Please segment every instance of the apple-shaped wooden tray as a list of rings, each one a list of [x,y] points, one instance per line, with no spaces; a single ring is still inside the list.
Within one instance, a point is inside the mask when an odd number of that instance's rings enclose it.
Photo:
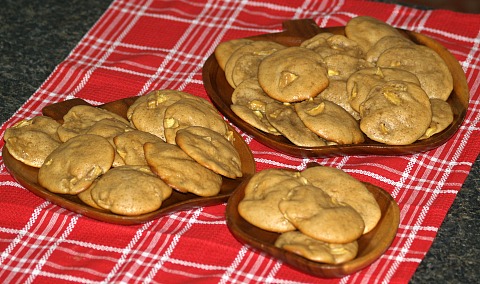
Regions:
[[[416,43],[427,46],[436,51],[446,63],[453,77],[453,90],[448,100],[453,110],[454,120],[445,130],[427,139],[418,141],[409,145],[393,146],[380,143],[367,139],[363,144],[347,145],[337,145],[318,147],[302,147],[294,145],[284,137],[268,134],[253,127],[244,121],[231,110],[231,97],[233,89],[226,80],[224,72],[220,67],[213,54],[207,59],[203,67],[203,81],[207,93],[219,111],[241,130],[250,135],[266,146],[284,153],[301,157],[323,157],[353,155],[402,155],[427,151],[442,145],[452,137],[461,125],[467,112],[469,100],[469,91],[464,72],[456,58],[444,47],[440,43],[425,35],[411,31],[399,30],[402,34]],[[321,28],[312,20],[290,20],[283,23],[284,32],[258,35],[249,38],[255,40],[263,40],[274,41],[289,46],[298,46],[303,41],[321,32],[329,32],[335,34],[344,34],[344,27],[337,27]]]
[[[263,230],[251,224],[241,217],[238,212],[238,204],[244,197],[245,191],[245,187],[248,181],[245,181],[231,196],[228,201],[226,211],[227,225],[232,233],[239,241],[247,244],[252,247],[268,254],[282,261],[288,265],[298,270],[311,275],[324,278],[331,278],[342,277],[359,271],[371,264],[376,260],[388,249],[395,237],[399,224],[400,214],[398,205],[388,192],[380,188],[368,183],[364,183],[368,189],[374,196],[381,209],[382,216],[377,225],[373,230],[358,239],[358,254],[355,259],[341,264],[328,264],[312,261],[298,255],[276,247],[274,244],[277,238],[280,234]]]
[[[171,196],[163,202],[161,207],[157,210],[149,213],[136,216],[126,216],[114,214],[110,212],[99,210],[85,204],[76,195],[59,194],[53,193],[39,185],[37,179],[39,169],[28,166],[17,160],[9,153],[6,147],[3,147],[2,155],[6,167],[11,174],[20,184],[33,193],[53,203],[72,211],[94,219],[106,222],[124,225],[131,225],[143,223],[177,211],[192,209],[197,207],[218,204],[226,202],[235,189],[246,179],[255,173],[255,164],[254,159],[249,147],[237,132],[232,128],[235,138],[234,145],[241,157],[242,169],[243,177],[235,179],[223,178],[220,194],[210,197],[202,197],[189,193],[181,193],[174,190]],[[73,106],[81,104],[88,105],[88,103],[80,99],[74,99],[50,105],[43,109],[43,114],[51,117],[61,122],[63,117]],[[134,102],[136,98],[126,98],[98,106],[118,114],[126,118],[126,113],[129,106]]]

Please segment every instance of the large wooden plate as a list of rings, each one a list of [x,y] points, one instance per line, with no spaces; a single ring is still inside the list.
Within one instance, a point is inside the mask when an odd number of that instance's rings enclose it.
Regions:
[[[251,126],[236,115],[230,108],[233,89],[226,80],[224,72],[219,66],[213,54],[208,58],[203,67],[203,81],[207,93],[220,112],[243,131],[254,137],[263,144],[271,148],[294,156],[307,157],[324,157],[350,155],[399,155],[416,153],[431,150],[443,144],[451,138],[461,125],[465,117],[469,100],[469,91],[464,72],[455,57],[444,47],[436,41],[424,35],[411,31],[399,30],[406,36],[415,42],[429,47],[436,51],[444,60],[453,76],[454,88],[448,100],[454,112],[454,119],[450,126],[443,131],[427,139],[419,141],[409,145],[393,146],[379,143],[368,139],[363,144],[316,147],[304,147],[296,146],[282,136],[277,136],[265,133]],[[312,37],[320,32],[329,32],[335,34],[344,34],[344,27],[319,28],[313,20],[291,20],[283,23],[284,31],[279,33],[266,34],[250,37],[250,39],[274,41],[289,46],[297,46],[304,40]]]
[[[227,225],[234,236],[240,241],[249,245],[254,248],[264,252],[282,261],[288,265],[298,270],[318,277],[331,278],[342,277],[357,272],[371,264],[383,254],[391,244],[396,234],[398,228],[400,215],[399,209],[397,204],[390,194],[382,189],[371,184],[365,183],[368,189],[375,197],[381,209],[382,216],[376,227],[371,231],[361,237],[358,241],[359,247],[358,254],[355,259],[344,263],[335,265],[322,263],[311,261],[305,258],[274,246],[275,241],[280,234],[266,231],[252,225],[240,216],[237,209],[240,201],[244,198],[246,181],[230,197],[227,204],[226,213]]]
[[[252,153],[247,145],[238,133],[232,129],[234,133],[235,139],[234,145],[241,157],[243,178],[234,179],[224,178],[219,195],[208,197],[200,197],[189,193],[187,194],[178,192],[174,190],[170,198],[164,201],[160,209],[149,213],[137,216],[124,216],[115,214],[105,211],[99,210],[85,204],[76,195],[57,194],[51,192],[39,185],[37,181],[38,169],[26,165],[12,157],[8,150],[4,146],[2,153],[5,165],[9,171],[20,184],[33,193],[53,203],[72,211],[100,221],[125,225],[130,225],[143,223],[177,211],[191,209],[201,206],[213,205],[226,202],[232,193],[243,181],[255,173],[255,164]],[[88,103],[80,99],[74,99],[50,105],[43,109],[43,114],[51,117],[59,121],[61,121],[70,108],[76,105]],[[125,117],[128,107],[134,102],[135,98],[128,98],[108,103],[99,107],[109,110]]]

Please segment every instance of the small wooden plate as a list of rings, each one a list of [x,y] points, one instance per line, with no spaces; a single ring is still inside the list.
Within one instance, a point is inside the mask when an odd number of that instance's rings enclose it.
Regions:
[[[110,212],[99,210],[85,204],[76,195],[57,194],[51,192],[39,185],[37,181],[38,169],[24,164],[11,156],[6,147],[3,147],[2,155],[6,167],[12,175],[20,184],[33,193],[55,204],[75,212],[94,219],[106,222],[124,225],[129,225],[140,224],[174,212],[204,206],[219,204],[227,201],[232,192],[245,180],[255,173],[255,162],[249,147],[237,132],[232,128],[235,138],[234,145],[241,157],[242,169],[243,177],[236,179],[223,178],[221,190],[218,195],[210,197],[200,197],[190,193],[186,194],[174,190],[170,198],[164,201],[160,209],[146,214],[135,216],[126,216],[114,214]],[[51,117],[61,122],[63,117],[68,111],[72,107],[79,104],[88,105],[88,103],[80,99],[74,99],[50,105],[43,109],[43,114]],[[126,118],[126,113],[129,106],[134,102],[136,98],[127,98],[105,104],[100,107],[118,114]]]
[[[228,201],[226,211],[226,215],[227,225],[232,233],[239,241],[247,244],[254,248],[264,252],[282,261],[288,265],[298,270],[311,275],[324,278],[333,278],[342,277],[357,272],[371,264],[383,254],[391,244],[396,234],[399,224],[400,216],[399,207],[391,195],[382,189],[371,184],[365,183],[368,189],[375,197],[381,209],[382,216],[377,225],[373,230],[361,237],[358,241],[359,247],[357,257],[350,261],[337,265],[315,262],[293,253],[281,249],[274,246],[275,241],[280,234],[263,230],[251,224],[241,217],[238,212],[238,204],[244,198],[245,188],[248,181],[245,181],[231,196]]]
[[[419,44],[430,47],[440,55],[446,63],[453,77],[454,88],[448,100],[453,110],[454,119],[450,126],[443,131],[427,139],[407,145],[397,146],[387,145],[367,139],[364,143],[352,145],[339,145],[319,147],[302,147],[294,145],[284,137],[268,134],[253,127],[236,115],[230,108],[233,89],[227,82],[223,71],[218,64],[213,53],[207,60],[203,67],[203,81],[207,93],[218,110],[234,124],[246,133],[252,136],[263,144],[271,148],[294,156],[305,157],[323,157],[353,155],[402,155],[427,151],[435,148],[443,144],[451,138],[461,125],[467,112],[469,99],[469,91],[464,72],[456,58],[444,47],[436,41],[424,35],[412,31],[400,30],[404,35]],[[291,20],[283,23],[284,31],[279,33],[265,34],[251,37],[249,39],[274,41],[289,46],[298,46],[303,41],[321,32],[327,32],[344,35],[344,27],[319,28],[312,19],[306,20]]]

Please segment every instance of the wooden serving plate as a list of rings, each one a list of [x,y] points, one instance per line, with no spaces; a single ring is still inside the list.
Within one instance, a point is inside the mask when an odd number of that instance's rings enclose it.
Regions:
[[[359,271],[371,264],[383,254],[391,244],[396,234],[399,224],[400,216],[399,207],[389,193],[380,188],[368,183],[364,183],[368,189],[375,197],[381,209],[382,216],[377,225],[372,231],[360,237],[357,244],[359,245],[358,254],[355,259],[341,264],[328,264],[312,261],[298,255],[276,247],[273,245],[280,234],[264,230],[252,225],[240,216],[238,212],[238,204],[244,197],[247,180],[231,195],[228,201],[226,211],[226,215],[227,225],[234,236],[241,242],[245,243],[254,248],[264,252],[282,261],[288,265],[298,270],[311,275],[324,278],[333,278],[342,277]]]
[[[235,138],[234,145],[241,157],[242,169],[243,177],[235,179],[224,178],[219,195],[208,197],[202,197],[189,193],[183,193],[173,190],[172,195],[162,203],[161,208],[157,210],[146,214],[135,216],[126,216],[114,214],[110,212],[96,209],[83,203],[76,195],[59,194],[53,193],[39,185],[37,181],[38,169],[33,167],[28,166],[17,160],[9,153],[6,147],[3,147],[2,153],[4,162],[7,169],[18,182],[20,184],[33,193],[53,203],[72,211],[94,219],[106,222],[124,225],[129,225],[140,224],[174,212],[204,206],[219,204],[227,201],[232,192],[245,180],[255,173],[256,169],[254,159],[250,149],[238,133],[232,128]],[[64,116],[68,111],[72,107],[79,104],[88,105],[88,103],[80,99],[72,99],[45,107],[42,111],[44,115],[49,116],[61,122]],[[118,114],[126,118],[126,113],[129,106],[134,102],[136,98],[127,98],[98,106]]]
[[[469,91],[464,72],[456,58],[444,47],[436,41],[424,35],[412,31],[400,30],[402,34],[416,43],[430,47],[440,55],[446,63],[453,77],[453,90],[448,100],[453,110],[454,119],[450,126],[443,131],[427,139],[407,145],[397,146],[388,145],[367,139],[363,144],[347,145],[337,145],[318,147],[302,147],[294,145],[284,137],[269,134],[255,128],[244,121],[233,112],[230,108],[233,89],[226,80],[224,72],[220,67],[213,54],[207,59],[203,67],[203,81],[207,93],[218,110],[234,124],[242,130],[270,148],[295,156],[304,157],[324,157],[350,155],[399,155],[416,153],[431,150],[443,144],[451,138],[461,125],[467,112],[469,100]],[[284,32],[258,35],[249,38],[255,40],[265,40],[274,41],[289,46],[298,46],[303,41],[321,32],[327,32],[344,35],[344,27],[338,27],[320,28],[313,20],[291,20],[283,23]]]

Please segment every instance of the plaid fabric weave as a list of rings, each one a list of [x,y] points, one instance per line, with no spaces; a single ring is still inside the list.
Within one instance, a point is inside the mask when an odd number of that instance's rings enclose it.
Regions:
[[[0,159],[0,279],[6,283],[45,283],[55,281],[74,283],[307,283],[317,282],[334,283],[408,282],[431,245],[444,218],[480,151],[479,113],[480,109],[479,49],[480,27],[479,16],[445,11],[425,11],[394,5],[352,0],[314,1],[243,1],[197,0],[193,1],[129,0],[116,0],[80,42],[25,104],[0,129],[1,139],[6,128],[22,119],[41,114],[43,106],[72,98],[82,98],[95,105],[127,97],[142,95],[154,89],[177,89],[208,99],[202,83],[202,65],[220,41],[280,31],[284,20],[311,18],[321,27],[345,25],[350,18],[360,15],[374,16],[394,26],[426,34],[443,44],[459,61],[465,72],[471,94],[469,109],[464,123],[452,139],[438,148],[425,153],[403,156],[354,156],[323,159],[305,159],[293,157],[272,150],[247,135],[243,136],[253,151],[258,170],[277,167],[301,170],[311,161],[340,168],[361,180],[372,183],[390,192],[401,208],[401,222],[396,238],[387,252],[371,265],[360,272],[341,279],[319,279],[292,269],[278,261],[237,241],[230,233],[225,222],[225,204],[178,212],[138,226],[123,226],[96,221],[69,211],[37,197],[15,182]]]

